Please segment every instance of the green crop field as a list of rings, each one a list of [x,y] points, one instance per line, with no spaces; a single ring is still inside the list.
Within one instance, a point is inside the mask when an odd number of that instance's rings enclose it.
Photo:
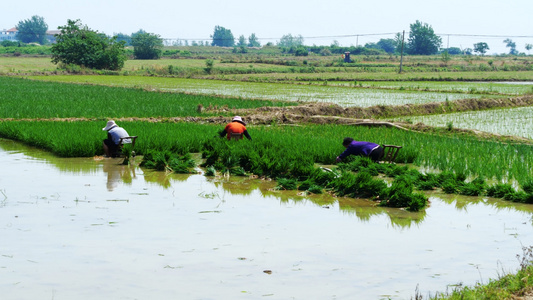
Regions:
[[[275,106],[294,105],[296,104],[277,101],[237,99],[223,98],[205,95],[190,95],[179,93],[148,92],[142,89],[56,83],[6,77],[0,77],[0,85],[3,91],[0,95],[0,118],[65,118],[78,117],[82,118],[129,117],[173,117],[196,116],[200,115],[197,109],[198,105],[234,108],[255,108],[265,106]]]
[[[477,94],[466,94],[458,92],[427,92],[379,89],[351,87],[345,87],[322,85],[301,85],[277,83],[262,83],[231,81],[191,79],[159,77],[131,76],[89,75],[75,75],[59,76],[32,76],[28,78],[39,80],[59,82],[94,84],[125,87],[138,87],[164,91],[183,92],[206,95],[213,95],[259,99],[266,99],[284,101],[324,102],[347,106],[367,107],[377,105],[392,105],[415,104],[450,101],[467,98],[478,98],[484,96]]]

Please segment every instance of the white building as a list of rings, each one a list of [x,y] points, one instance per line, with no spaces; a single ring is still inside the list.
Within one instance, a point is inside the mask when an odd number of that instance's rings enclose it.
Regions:
[[[9,29],[8,30],[4,29],[0,31],[0,42],[6,40],[13,41],[17,41],[16,36],[17,30],[14,26],[13,28]]]

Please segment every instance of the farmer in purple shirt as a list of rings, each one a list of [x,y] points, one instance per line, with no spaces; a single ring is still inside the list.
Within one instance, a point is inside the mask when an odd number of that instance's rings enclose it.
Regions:
[[[382,147],[378,144],[372,143],[371,142],[357,141],[353,140],[353,138],[346,137],[343,141],[343,146],[347,149],[336,158],[336,162],[341,162],[345,158],[350,155],[365,156],[371,158],[374,162],[378,162],[383,156],[384,151]]]

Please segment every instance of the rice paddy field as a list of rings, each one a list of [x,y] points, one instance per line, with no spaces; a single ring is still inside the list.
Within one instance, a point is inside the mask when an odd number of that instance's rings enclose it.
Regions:
[[[121,72],[58,69],[43,57],[0,57],[0,82],[0,139],[0,158],[16,176],[0,178],[0,214],[13,221],[3,227],[13,245],[0,250],[0,272],[12,270],[18,279],[3,287],[11,294],[36,295],[51,291],[41,284],[27,262],[46,261],[43,270],[54,271],[57,247],[85,248],[90,243],[74,239],[81,234],[98,243],[105,242],[90,233],[100,233],[112,241],[119,230],[124,238],[97,255],[110,265],[122,267],[144,262],[132,273],[193,277],[190,287],[185,284],[180,289],[191,298],[207,273],[219,284],[208,297],[297,297],[345,298],[359,294],[368,299],[410,299],[417,282],[425,294],[462,285],[464,269],[466,285],[478,283],[478,276],[499,276],[485,269],[514,257],[530,241],[533,198],[532,106],[404,117],[395,120],[444,127],[422,132],[391,127],[370,127],[336,124],[284,124],[281,118],[266,124],[247,124],[252,141],[226,141],[217,135],[223,127],[220,119],[230,120],[233,115],[259,113],[263,107],[291,107],[309,103],[336,104],[346,108],[386,108],[480,98],[500,100],[531,96],[533,73],[529,67],[530,58],[456,58],[445,67],[437,58],[409,57],[403,74],[396,73],[397,57],[360,57],[355,65],[340,65],[331,58],[313,57],[308,58],[239,56],[224,53],[223,57],[193,55],[195,59],[184,58],[153,61],[128,61]],[[334,158],[344,150],[340,142],[344,137],[402,146],[398,160],[387,169],[369,168],[356,160],[337,165]],[[102,129],[111,118],[133,135],[139,136],[134,149],[138,156],[129,160],[103,158],[102,141],[106,136]],[[108,277],[121,290],[102,289],[111,298],[129,297],[127,286],[139,291],[158,290],[153,295],[171,295],[172,285],[161,283],[142,283]],[[76,224],[70,232],[63,231],[69,242],[54,240],[54,246],[46,246],[33,232],[52,235],[37,224],[58,228]],[[409,205],[384,207],[379,203],[416,195],[425,203],[412,212]],[[194,162],[183,177],[173,173],[171,153],[181,159]],[[55,298],[82,293],[81,300],[91,293],[84,285],[71,283]],[[83,251],[84,263],[75,255],[68,256],[68,263],[83,269],[97,258]],[[522,137],[522,140],[464,133],[455,128]],[[137,160],[158,157],[165,162],[153,171]],[[157,230],[156,248],[134,246],[152,241],[149,230]],[[39,257],[25,251],[26,245],[46,251]],[[64,212],[62,225],[51,221],[58,209]],[[28,177],[29,196],[17,182]],[[205,58],[215,59],[214,69],[206,71]],[[256,273],[272,280],[266,289]],[[324,185],[300,190],[301,186],[320,182]],[[299,284],[297,289],[286,289],[285,281]],[[253,240],[259,247],[249,249],[244,240]],[[94,272],[91,283],[105,285]],[[287,188],[292,179],[300,185],[296,190]],[[253,278],[243,286],[238,285],[238,278]],[[287,257],[287,253],[299,253],[282,261],[269,258]],[[20,141],[27,146],[12,146],[9,140]],[[343,284],[324,281],[330,275]],[[37,223],[27,222],[35,216],[44,216]],[[17,234],[25,234],[24,243],[18,243]],[[315,269],[310,271],[310,261],[319,261]],[[389,194],[372,194],[373,187]],[[387,274],[373,271],[380,264]],[[59,173],[49,169],[58,161]],[[232,274],[236,277],[226,282],[224,274]],[[154,227],[158,215],[165,222]],[[424,180],[438,185],[418,185]],[[203,111],[198,107],[213,107],[217,109]],[[327,289],[314,289],[325,282]],[[393,189],[410,192],[392,194]],[[273,264],[264,266],[266,256]],[[250,231],[238,231],[250,224]],[[212,274],[205,267],[216,266]],[[480,252],[486,254],[479,263]]]
[[[370,88],[382,88],[399,90],[422,91],[427,91],[455,93],[467,93],[474,94],[478,93],[483,94],[516,95],[530,94],[533,93],[533,82],[461,82],[447,81],[443,82],[427,81],[408,82],[388,81],[364,81],[346,82],[328,82],[328,84],[343,86],[356,86]]]
[[[347,107],[351,106],[366,107],[378,105],[393,105],[416,104],[450,101],[467,98],[479,98],[484,95],[462,93],[450,91],[439,92],[425,91],[407,91],[396,89],[380,89],[352,87],[345,87],[322,85],[300,85],[280,83],[263,83],[232,81],[153,77],[135,76],[120,76],[71,75],[67,76],[33,76],[27,77],[34,80],[87,84],[93,84],[150,89],[162,91],[189,93],[205,95],[284,101],[316,102],[331,103]]]
[[[431,126],[446,127],[452,127],[477,130],[502,135],[516,136],[529,139],[533,139],[533,123],[531,119],[533,115],[533,107],[521,107],[517,108],[501,109],[444,114],[424,116],[415,116],[397,119],[416,123],[420,122]]]

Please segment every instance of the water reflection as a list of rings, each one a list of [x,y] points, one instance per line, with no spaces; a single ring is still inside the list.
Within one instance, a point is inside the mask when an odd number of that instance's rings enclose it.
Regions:
[[[127,185],[131,185],[133,179],[136,178],[136,165],[123,165],[122,163],[118,163],[118,159],[104,159],[102,162],[102,169],[107,175],[107,187],[108,191],[113,191],[121,182]]]
[[[426,216],[426,210],[419,212],[409,212],[402,209],[379,207],[376,202],[365,199],[341,198],[334,197],[327,193],[319,194],[310,194],[300,191],[283,191],[275,190],[276,182],[271,180],[258,179],[241,176],[226,177],[221,175],[214,177],[205,177],[205,181],[210,183],[231,195],[250,196],[258,193],[262,198],[273,197],[278,199],[281,204],[304,204],[308,203],[328,209],[336,207],[343,213],[347,215],[356,216],[359,220],[368,222],[374,217],[385,215],[390,219],[390,224],[394,227],[403,227],[408,228],[413,225],[422,223]],[[176,174],[167,172],[142,169],[138,166],[141,158],[134,159],[130,165],[123,165],[120,158],[112,159],[99,157],[89,158],[59,158],[47,152],[9,140],[0,139],[0,149],[11,154],[20,153],[53,166],[62,172],[77,174],[81,173],[92,174],[102,171],[107,175],[107,190],[112,192],[121,184],[128,186],[137,178],[137,173],[141,173],[144,181],[168,189],[172,187],[173,183],[186,182],[192,174]],[[427,192],[428,197],[433,197],[453,206],[458,210],[467,212],[469,207],[483,204],[499,209],[517,210],[533,214],[533,206],[520,204],[483,197],[478,197],[451,195],[434,192]]]

